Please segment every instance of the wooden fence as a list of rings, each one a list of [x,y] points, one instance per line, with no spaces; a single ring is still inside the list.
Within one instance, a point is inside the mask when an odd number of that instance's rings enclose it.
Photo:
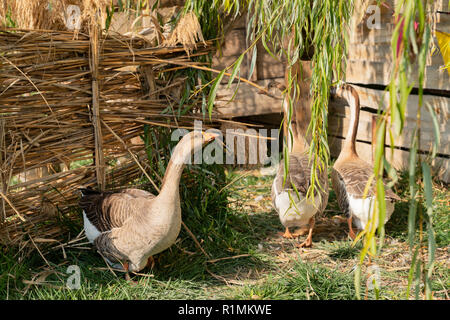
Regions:
[[[70,219],[79,196],[77,188],[90,186],[104,188],[115,188],[124,186],[144,175],[144,171],[151,170],[145,159],[145,147],[140,138],[144,124],[155,126],[176,126],[191,127],[195,116],[191,113],[174,121],[178,107],[175,95],[182,89],[183,79],[168,76],[165,80],[158,76],[170,70],[199,65],[191,58],[209,53],[211,49],[210,43],[198,43],[198,50],[188,56],[182,47],[153,47],[144,39],[113,34],[104,35],[94,31],[91,35],[61,31],[9,30],[0,30],[0,126],[0,241],[9,243],[20,240],[24,234],[36,234],[41,237],[53,238],[61,233],[61,225],[56,222],[62,219]],[[35,175],[36,171],[44,168],[48,175]]]

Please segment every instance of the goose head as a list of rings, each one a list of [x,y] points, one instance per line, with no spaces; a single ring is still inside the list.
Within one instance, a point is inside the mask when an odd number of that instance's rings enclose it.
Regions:
[[[178,191],[180,178],[183,170],[186,164],[190,163],[191,155],[202,148],[205,145],[220,136],[220,132],[213,130],[208,130],[207,132],[199,131],[193,131],[185,135],[177,144],[173,152],[165,173],[162,183],[161,191],[159,196],[163,198],[168,197],[172,199],[173,196],[178,197]]]
[[[188,163],[190,158],[193,153],[201,149],[205,145],[211,142],[220,136],[220,131],[216,130],[210,130],[206,131],[193,131],[187,134],[180,140],[175,149],[173,153],[172,158],[177,165],[182,165]]]

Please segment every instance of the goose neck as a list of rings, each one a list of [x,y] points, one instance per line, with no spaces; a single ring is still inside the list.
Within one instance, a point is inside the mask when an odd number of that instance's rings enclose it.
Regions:
[[[196,146],[199,146],[201,149],[201,140],[196,142],[195,134],[192,132],[183,137],[174,149],[166,170],[162,183],[160,194],[161,197],[171,200],[179,199],[179,185],[182,173],[184,168],[189,161],[191,157],[192,151],[196,151]]]
[[[341,154],[343,153],[344,155],[351,156],[357,155],[356,150],[356,139],[358,127],[360,110],[359,98],[355,90],[349,86],[345,88],[346,97],[350,107],[350,120],[349,127]]]

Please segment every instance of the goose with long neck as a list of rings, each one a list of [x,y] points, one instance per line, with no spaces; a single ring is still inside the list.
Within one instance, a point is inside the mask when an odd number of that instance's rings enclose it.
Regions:
[[[284,158],[281,162],[273,183],[271,192],[273,205],[279,215],[280,221],[285,228],[285,232],[281,235],[286,238],[292,238],[299,235],[290,233],[289,228],[309,226],[308,236],[304,242],[298,246],[303,247],[312,247],[312,234],[315,222],[315,215],[324,211],[328,200],[328,179],[326,166],[321,169],[317,168],[316,175],[319,181],[319,192],[315,192],[313,198],[307,199],[307,192],[309,188],[312,173],[308,153],[310,139],[306,134],[311,112],[311,97],[309,91],[312,71],[308,60],[307,62],[299,62],[292,67],[291,74],[294,78],[294,83],[298,83],[299,95],[286,96],[284,100],[284,117],[283,128],[288,150],[288,172],[285,178]],[[294,112],[290,122],[289,99],[293,99]],[[287,69],[285,82],[288,83],[288,71]]]
[[[356,90],[350,85],[345,84],[337,88],[333,87],[332,95],[347,100],[350,107],[350,123],[344,144],[331,172],[332,186],[336,194],[339,206],[346,215],[349,229],[349,235],[353,240],[356,236],[353,230],[353,224],[362,231],[373,216],[374,202],[374,182],[369,190],[365,198],[364,193],[367,183],[373,172],[373,166],[359,158],[356,149],[356,141],[360,110],[359,96]],[[385,185],[386,215],[385,224],[388,220],[394,211],[395,202],[401,199]],[[378,221],[376,221],[376,226],[378,226]]]
[[[126,271],[140,271],[152,260],[152,256],[163,251],[172,245],[178,236],[181,226],[181,212],[179,190],[180,178],[184,167],[193,151],[216,138],[219,134],[193,131],[182,138],[176,146],[166,169],[160,193],[156,196],[146,191],[138,189],[127,189],[117,192],[98,192],[91,189],[80,189],[82,194],[79,204],[83,211],[84,229],[87,239],[96,246],[97,250],[111,266]]]

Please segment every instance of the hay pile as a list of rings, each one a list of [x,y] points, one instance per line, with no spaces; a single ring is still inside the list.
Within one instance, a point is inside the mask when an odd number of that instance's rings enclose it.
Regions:
[[[80,7],[80,30],[86,30],[92,16],[98,14],[102,21],[105,21],[106,15],[106,7],[112,3],[108,0],[1,0],[0,13],[1,20],[3,24],[8,14],[17,26],[23,29],[60,30],[67,30],[68,21],[76,13],[72,9],[74,5]]]
[[[189,12],[183,16],[182,16],[176,27],[168,38],[165,42],[165,46],[174,46],[180,42],[188,53],[196,49],[196,45],[200,41],[204,43],[204,40],[200,24],[196,16],[193,12]]]
[[[102,29],[112,32],[145,39],[157,46],[164,41],[166,46],[173,46],[177,44],[182,44],[186,50],[192,51],[196,46],[196,42],[204,41],[201,29],[195,14],[189,12],[180,19],[176,26],[173,25],[174,20],[180,13],[185,1],[160,1],[150,0],[146,2],[142,1],[145,6],[141,7],[132,2],[126,7],[121,8],[117,1],[105,0],[0,0],[0,27],[18,28],[29,30],[46,30],[71,31],[89,33],[90,28],[93,23],[98,23]]]
[[[96,186],[99,180],[98,173],[103,171],[106,189],[121,187],[144,175],[143,171],[152,171],[146,164],[144,146],[137,137],[141,134],[143,125],[192,127],[195,113],[175,120],[174,115],[177,110],[167,111],[168,105],[177,107],[176,94],[172,91],[181,85],[182,79],[158,80],[168,70],[197,65],[190,58],[207,54],[212,49],[209,42],[197,44],[197,50],[188,57],[183,47],[150,47],[146,40],[117,35],[101,35],[98,41],[98,61],[93,61],[92,42],[88,35],[79,33],[75,40],[73,32],[12,30],[0,30],[0,102],[0,241],[6,243],[18,241],[26,234],[36,234],[43,238],[55,238],[62,232],[58,220],[70,218],[67,214],[74,211],[79,196],[77,188],[81,186]],[[21,174],[43,166],[49,168],[50,175],[20,182],[16,178]],[[74,163],[95,158],[97,152],[104,156],[103,165],[97,160],[80,167],[74,167]],[[95,117],[95,100],[97,100],[99,119]],[[95,137],[96,131],[99,135],[101,151]],[[98,86],[98,95],[93,88],[95,82]],[[109,163],[116,163],[120,159],[120,165],[110,166]],[[123,158],[131,153],[133,157]]]

